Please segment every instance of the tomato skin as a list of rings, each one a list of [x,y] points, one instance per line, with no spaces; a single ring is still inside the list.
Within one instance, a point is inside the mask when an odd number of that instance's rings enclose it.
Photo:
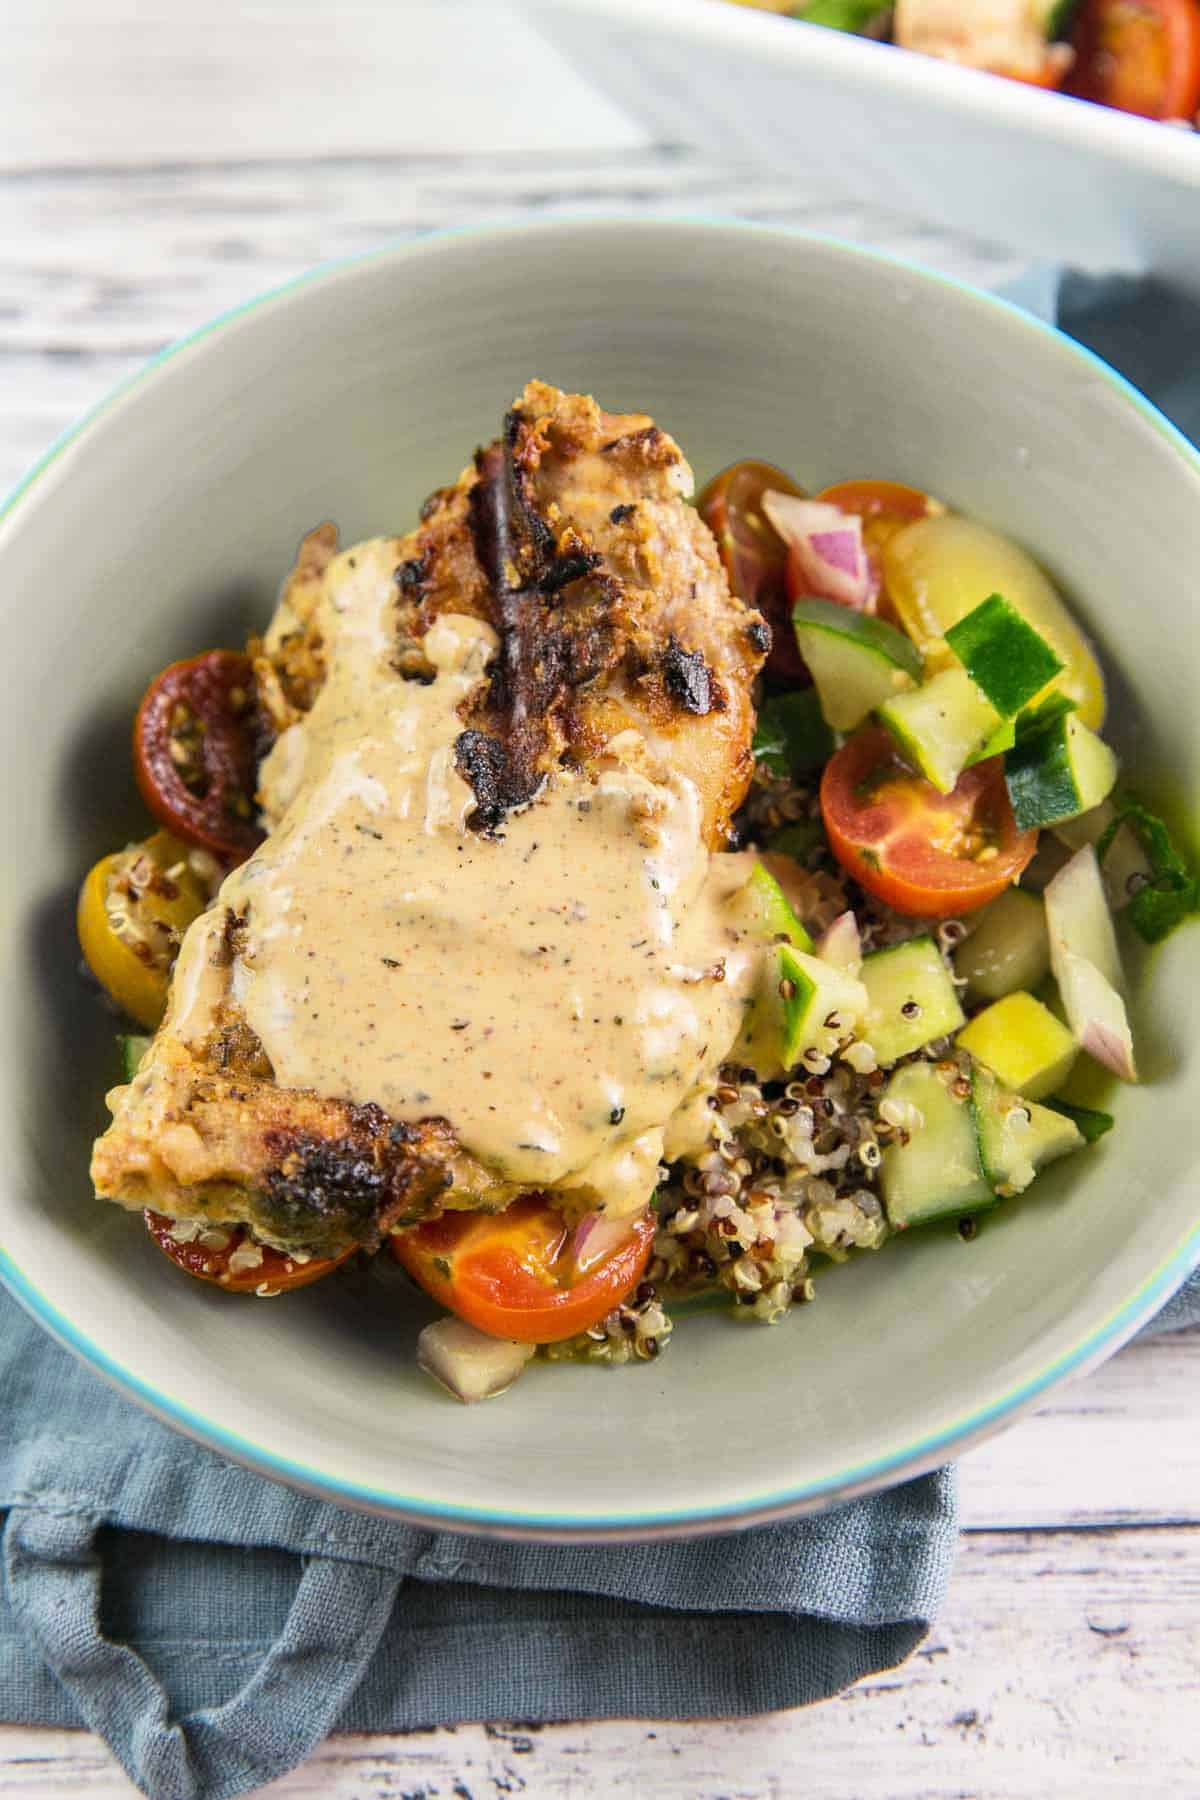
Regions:
[[[89,872],[80,891],[76,917],[80,945],[91,972],[121,1009],[147,1030],[156,1030],[165,1010],[171,964],[183,931],[203,909],[207,899],[197,879],[186,866],[186,847],[161,831],[144,842],[101,859]],[[112,914],[113,907],[136,916],[143,929],[143,955],[138,955],[128,940],[117,933]]]
[[[1002,758],[991,758],[964,771],[951,795],[943,795],[906,767],[887,731],[869,728],[851,737],[825,766],[820,793],[822,815],[830,846],[839,863],[862,887],[904,915],[931,918],[957,916],[985,905],[1015,882],[1034,854],[1038,831],[1017,832],[1003,778]]]
[[[1075,60],[1064,90],[1077,97],[1150,119],[1194,119],[1200,107],[1200,4],[1195,0],[1085,0],[1071,34]]]
[[[784,471],[768,463],[747,459],[729,466],[710,481],[697,500],[698,510],[715,536],[733,593],[762,612],[771,628],[772,645],[767,664],[768,673],[789,681],[807,680],[807,672],[798,651],[790,624],[791,600],[786,584],[787,548],[761,510],[761,495],[769,488],[805,499],[805,492]]]
[[[207,1247],[200,1242],[179,1243],[171,1235],[172,1220],[147,1208],[143,1216],[148,1231],[162,1252],[180,1268],[190,1275],[237,1293],[256,1293],[261,1286],[273,1293],[296,1290],[320,1280],[355,1252],[356,1245],[334,1257],[313,1257],[305,1263],[297,1262],[283,1252],[261,1245],[262,1260],[252,1268],[230,1272],[228,1265],[230,1257],[245,1241],[247,1234],[243,1227],[214,1226],[213,1231],[228,1231],[229,1241],[223,1248]]]
[[[628,1235],[603,1259],[580,1275],[571,1252],[572,1234],[559,1213],[539,1194],[522,1196],[501,1213],[447,1213],[437,1220],[391,1236],[391,1254],[435,1300],[489,1335],[527,1343],[559,1342],[590,1328],[621,1302],[639,1281],[650,1255],[656,1225],[651,1211],[629,1222]]]
[[[138,787],[148,808],[171,832],[227,861],[243,861],[263,839],[252,808],[255,785],[254,685],[251,659],[240,653],[218,649],[168,666],[149,686],[139,707],[134,726],[134,765]]]

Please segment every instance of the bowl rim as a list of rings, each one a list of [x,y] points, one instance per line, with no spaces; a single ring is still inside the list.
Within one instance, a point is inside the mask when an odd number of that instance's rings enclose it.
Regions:
[[[123,1393],[182,1434],[255,1471],[330,1502],[418,1525],[477,1536],[550,1542],[637,1541],[700,1536],[788,1519],[916,1477],[1000,1430],[1061,1381],[1090,1370],[1133,1336],[1200,1267],[1199,1217],[1131,1295],[1043,1368],[936,1427],[869,1460],[815,1480],[743,1495],[722,1503],[611,1511],[517,1512],[373,1487],[313,1464],[299,1462],[226,1427],[133,1372],[91,1340],[0,1244],[0,1281],[50,1335]],[[980,309],[997,309],[1031,334],[1040,335],[1107,384],[1149,422],[1200,479],[1200,451],[1126,378],[1066,333],[1001,297],[917,262],[827,234],[715,215],[682,212],[649,219],[611,214],[562,215],[547,221],[520,220],[450,228],[318,265],[231,308],[169,344],[112,390],[54,441],[0,504],[1,528],[48,469],[171,360],[266,308],[280,305],[305,288],[353,279],[361,269],[383,262],[403,263],[436,254],[464,237],[491,240],[568,232],[657,234],[672,229],[752,235],[774,242],[797,242],[950,289]]]
[[[710,44],[725,52],[740,52],[776,67],[781,59],[802,68],[809,65],[925,103],[944,106],[969,122],[987,121],[1007,128],[1034,129],[1059,145],[1131,163],[1146,173],[1200,187],[1200,134],[1069,95],[821,25],[722,0],[657,0],[650,19],[643,0],[526,0],[535,13],[556,9],[600,15],[629,27],[652,28]]]

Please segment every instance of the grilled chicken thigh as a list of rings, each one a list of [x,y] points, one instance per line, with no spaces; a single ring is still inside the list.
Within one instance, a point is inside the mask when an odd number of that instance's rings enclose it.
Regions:
[[[605,1192],[651,1191],[665,1129],[737,1034],[736,937],[720,926],[727,829],[751,776],[752,686],[770,642],[763,620],[731,595],[710,532],[686,502],[692,475],[676,444],[644,416],[607,416],[592,401],[533,382],[457,483],[432,495],[415,532],[338,551],[331,526],[309,534],[254,661],[259,704],[276,740],[260,774],[266,844],[230,878],[184,940],[166,1019],[133,1082],[110,1095],[113,1123],[94,1148],[93,1177],[99,1195],[182,1219],[245,1224],[279,1248],[331,1254],[448,1207],[499,1207],[534,1186],[603,1206]],[[340,938],[346,985],[329,929],[355,906],[362,926]],[[511,1148],[496,1136],[507,1112],[514,1118]],[[430,1044],[452,1046],[434,1067]]]

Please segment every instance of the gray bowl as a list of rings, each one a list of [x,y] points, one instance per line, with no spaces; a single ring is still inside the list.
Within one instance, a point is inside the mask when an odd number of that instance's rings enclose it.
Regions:
[[[424,493],[455,474],[529,375],[596,393],[610,410],[648,410],[679,437],[701,476],[745,453],[783,462],[813,486],[858,472],[905,478],[1024,541],[1056,577],[1107,657],[1116,744],[1146,791],[1191,795],[1200,788],[1199,661],[1193,594],[1200,553],[1200,460],[1150,406],[1094,358],[998,301],[839,243],[729,223],[592,221],[443,236],[312,276],[217,323],[154,363],[40,465],[0,518],[0,571],[7,608],[7,701],[0,724],[9,849],[0,881],[11,946],[0,979],[11,1070],[1,1097],[3,1277],[56,1337],[168,1421],[267,1474],[376,1511],[504,1536],[652,1537],[797,1513],[932,1467],[1120,1345],[1200,1261],[1194,1122],[1200,1110],[1194,939],[1181,932],[1140,972],[1135,1010],[1147,1082],[1118,1096],[1118,1130],[999,1211],[976,1242],[920,1234],[823,1276],[817,1304],[766,1330],[712,1314],[684,1322],[663,1361],[621,1372],[537,1365],[503,1401],[467,1411],[446,1399],[414,1367],[414,1337],[429,1313],[383,1267],[263,1306],[174,1277],[135,1220],[91,1197],[86,1160],[116,1070],[112,1024],[78,980],[72,917],[75,888],[90,861],[140,828],[126,744],[143,683],[166,661],[236,637],[264,619],[302,531],[328,516],[350,537],[407,528]]]

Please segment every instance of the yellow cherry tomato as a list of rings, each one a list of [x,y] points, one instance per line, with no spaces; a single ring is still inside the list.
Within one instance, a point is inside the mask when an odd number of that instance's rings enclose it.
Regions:
[[[102,859],[91,869],[82,887],[77,907],[77,928],[82,951],[90,969],[117,1004],[136,1022],[152,1031],[159,1025],[165,1009],[169,978],[185,930],[207,905],[207,892],[189,866],[187,847],[163,831],[146,840]]]
[[[984,526],[955,515],[920,519],[893,534],[880,549],[887,592],[902,624],[932,669],[954,661],[943,634],[989,595],[999,593],[1050,643],[1067,666],[1053,687],[1076,701],[1082,722],[1098,731],[1106,715],[1104,678],[1093,649],[1041,568],[1019,545]]]

